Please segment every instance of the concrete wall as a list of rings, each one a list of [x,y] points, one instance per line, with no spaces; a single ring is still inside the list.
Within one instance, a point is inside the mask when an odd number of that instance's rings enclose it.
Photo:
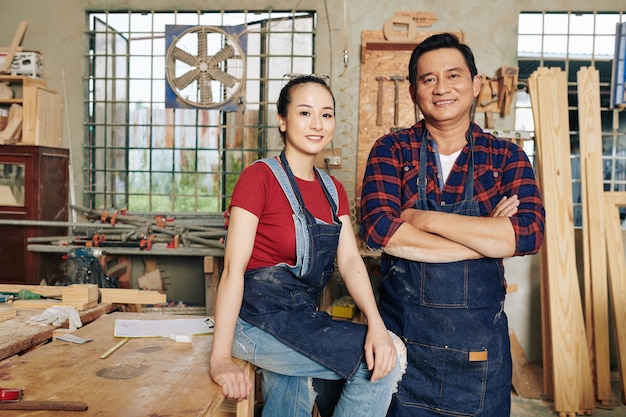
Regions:
[[[45,58],[45,73],[49,86],[60,91],[64,95],[68,121],[64,119],[64,145],[71,148],[75,176],[77,201],[81,202],[84,128],[83,123],[84,109],[85,45],[86,11],[123,10],[233,10],[258,9],[289,10],[293,8],[316,10],[319,14],[317,73],[331,74],[337,101],[339,127],[334,146],[341,147],[344,159],[355,159],[357,141],[360,49],[360,35],[362,30],[380,30],[396,10],[431,11],[438,19],[427,31],[462,31],[475,54],[479,72],[490,75],[500,66],[516,64],[517,32],[518,13],[522,11],[621,11],[626,5],[624,0],[551,0],[422,0],[395,0],[393,8],[378,0],[299,0],[271,0],[254,2],[249,0],[93,0],[2,0],[0,7],[0,45],[9,45],[20,21],[28,20],[28,28],[23,43],[24,49],[41,51]],[[530,360],[541,360],[541,331],[539,293],[539,271],[536,257],[530,256],[506,260],[508,282],[518,284],[519,291],[508,296],[507,306],[510,322]],[[355,171],[348,168],[334,174],[344,183],[349,193],[355,189]],[[496,129],[506,130],[514,128],[514,119],[509,117],[496,120]],[[344,68],[343,57],[344,39],[348,41],[349,64]],[[348,23],[344,29],[344,4]]]

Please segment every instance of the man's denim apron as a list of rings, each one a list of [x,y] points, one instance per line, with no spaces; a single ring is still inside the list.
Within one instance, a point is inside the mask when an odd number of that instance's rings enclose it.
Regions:
[[[391,257],[389,269],[382,278],[380,289],[380,310],[388,329],[402,337],[408,351],[408,368],[393,399],[387,416],[462,416],[503,417],[510,415],[511,361],[507,319],[503,310],[505,291],[504,271],[500,260],[489,258],[447,263],[432,263],[414,262]],[[470,131],[471,152],[464,201],[447,206],[426,198],[427,158],[427,134],[425,128],[421,143],[417,209],[439,211],[479,217],[479,203],[473,200],[474,180],[474,138]]]
[[[341,223],[336,214],[338,202],[337,191],[331,178],[322,172],[315,170],[332,210],[334,222],[330,224],[316,220],[305,207],[293,174],[283,153],[280,157],[282,165],[274,158],[260,160],[270,166],[292,206],[297,238],[297,258],[295,266],[280,264],[248,271],[244,277],[244,295],[240,318],[266,331],[288,346],[321,364],[335,371],[347,380],[351,379],[363,357],[366,332],[366,326],[346,321],[334,320],[325,312],[318,311],[320,294],[333,273]]]

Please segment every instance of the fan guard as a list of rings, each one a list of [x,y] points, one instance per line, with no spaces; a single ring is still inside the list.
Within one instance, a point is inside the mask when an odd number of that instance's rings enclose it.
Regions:
[[[209,109],[216,108],[221,108],[228,104],[241,90],[245,76],[245,55],[238,42],[225,30],[219,27],[211,26],[193,26],[173,36],[172,42],[167,49],[165,60],[167,84],[178,99],[189,106]]]

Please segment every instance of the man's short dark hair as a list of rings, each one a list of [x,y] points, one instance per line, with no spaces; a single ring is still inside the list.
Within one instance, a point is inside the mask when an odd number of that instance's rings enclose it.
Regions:
[[[478,74],[473,53],[469,47],[459,41],[458,37],[450,33],[443,33],[430,36],[422,42],[413,50],[408,67],[410,84],[415,87],[417,76],[417,64],[420,57],[427,52],[444,48],[451,48],[456,49],[462,54],[471,74],[472,78]]]

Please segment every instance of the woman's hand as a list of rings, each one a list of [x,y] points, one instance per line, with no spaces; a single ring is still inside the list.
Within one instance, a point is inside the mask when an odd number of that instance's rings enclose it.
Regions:
[[[224,360],[220,361],[211,361],[210,368],[210,376],[215,383],[221,387],[223,395],[227,399],[239,401],[247,399],[252,386],[248,376],[242,369],[231,360]]]
[[[365,357],[368,369],[372,371],[371,381],[375,381],[384,377],[396,366],[397,354],[395,346],[387,330],[384,326],[368,326],[368,330],[365,343]]]

